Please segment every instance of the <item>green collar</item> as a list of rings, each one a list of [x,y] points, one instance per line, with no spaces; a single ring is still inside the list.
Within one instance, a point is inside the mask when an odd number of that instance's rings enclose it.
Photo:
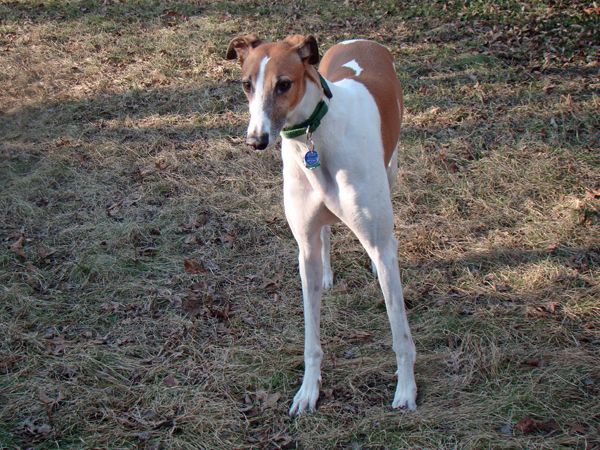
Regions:
[[[283,129],[280,134],[285,138],[292,138],[300,136],[307,133],[313,133],[319,126],[322,119],[328,111],[327,103],[322,99],[317,105],[310,117],[306,120],[298,124]],[[324,78],[319,74],[320,81],[324,92],[328,99],[332,99],[332,93]]]

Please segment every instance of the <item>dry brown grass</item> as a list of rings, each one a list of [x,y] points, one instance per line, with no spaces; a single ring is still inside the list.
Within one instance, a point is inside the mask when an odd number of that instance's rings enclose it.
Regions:
[[[548,2],[402,2],[346,2],[344,7],[328,2],[139,2],[0,1],[0,238],[0,448],[597,448],[600,444],[599,166],[598,12],[582,1],[553,5]],[[344,38],[363,36],[389,45],[405,88],[407,115],[400,154],[401,170],[394,199],[401,268],[417,350],[418,412],[409,414],[389,409],[394,383],[390,335],[378,287],[359,244],[343,226],[334,229],[333,263],[337,286],[323,300],[324,379],[318,412],[295,420],[285,414],[302,375],[302,316],[295,245],[282,211],[280,158],[276,151],[254,155],[242,145],[247,109],[237,81],[238,68],[221,58],[229,38],[247,30],[272,39],[296,32],[317,34],[323,49]],[[537,431],[517,426],[525,418],[556,423]]]

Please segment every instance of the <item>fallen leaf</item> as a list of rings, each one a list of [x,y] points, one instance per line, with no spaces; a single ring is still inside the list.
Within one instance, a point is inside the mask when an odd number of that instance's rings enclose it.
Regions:
[[[521,364],[533,367],[544,367],[548,364],[547,363],[544,359],[540,358],[541,359],[529,359],[526,360]]]
[[[55,145],[58,147],[61,147],[71,145],[71,140],[70,140],[67,138],[60,138],[55,141]]]
[[[0,353],[0,374],[7,374],[12,371],[13,371],[18,362],[25,358],[20,355],[9,354],[5,353]]]
[[[185,240],[184,238],[184,243],[187,244],[196,244],[198,243],[198,239],[196,235],[191,234],[191,235],[186,236]]]
[[[269,393],[263,390],[260,390],[252,394],[244,394],[244,405],[238,410],[243,413],[248,417],[253,417],[258,415],[268,409],[275,407],[281,397],[281,393]]]
[[[66,348],[66,341],[61,337],[59,336],[54,338],[44,341],[44,343],[47,348],[49,353],[55,356],[60,356],[64,355]]]
[[[162,159],[157,159],[154,164],[157,169],[162,170],[166,169],[168,166],[168,164],[166,160]]]
[[[210,284],[204,280],[193,283],[190,288],[191,292],[197,295],[210,296],[214,294],[215,290],[214,285]]]
[[[56,367],[52,370],[53,376],[60,380],[68,380],[75,381],[78,373],[78,368],[71,366],[62,365]]]
[[[373,333],[365,331],[354,331],[346,340],[347,342],[351,342],[363,340],[367,339],[371,337],[372,337]]]
[[[588,376],[583,379],[583,382],[585,386],[593,386],[595,384],[593,379],[592,378]]]
[[[195,295],[187,295],[182,301],[182,308],[191,318],[199,316],[202,312],[202,301]]]
[[[298,448],[292,444],[293,438],[285,431],[280,431],[275,434],[269,437],[269,441],[276,443],[277,448]]]
[[[38,399],[42,402],[46,409],[47,416],[50,421],[52,420],[52,414],[54,410],[62,400],[66,397],[59,391],[56,398],[50,398],[45,392],[38,388]]]
[[[231,308],[229,302],[221,302],[218,304],[213,304],[208,306],[208,310],[211,316],[216,318],[221,321],[225,321],[229,320],[229,317],[231,312]]]
[[[207,272],[195,258],[191,258],[193,259],[184,259],[184,267],[185,271],[189,274],[197,274]]]
[[[140,432],[137,436],[138,438],[141,442],[145,442],[149,440],[151,436],[150,432],[146,431],[142,431],[144,432]]]
[[[347,282],[346,281],[343,281],[339,282],[336,288],[336,291],[342,293],[346,293],[349,291],[349,287]]]
[[[568,94],[564,96],[561,96],[561,103],[565,105],[569,110],[572,110],[574,105],[572,98],[570,94]]]
[[[21,235],[17,240],[17,241],[10,245],[9,250],[21,257],[24,258],[26,257],[23,246],[24,240],[24,236]]]
[[[584,8],[584,12],[589,15],[600,15],[600,7],[592,7],[588,8]]]
[[[513,427],[524,434],[542,433],[546,434],[554,432],[560,430],[558,423],[554,420],[549,420],[544,422],[535,420],[531,418],[524,418]]]
[[[25,433],[26,433],[36,440],[44,440],[49,438],[52,433],[52,428],[49,424],[45,423],[39,423],[39,421],[30,417],[22,421],[21,427]]]
[[[588,200],[593,200],[599,198],[600,198],[600,189],[597,189],[593,190],[586,190],[585,199]]]
[[[281,398],[281,394],[280,393],[276,393],[272,394],[264,393],[267,394],[262,397],[262,410],[276,406],[277,402]]]
[[[542,89],[545,94],[548,94],[552,92],[556,86],[552,84],[546,84]]]
[[[171,428],[173,432],[175,430],[177,426],[174,418],[167,418],[157,423],[154,427],[154,429],[167,428]]]
[[[543,305],[527,306],[526,311],[526,315],[533,317],[546,317],[557,312],[557,308],[560,306],[560,302],[553,301],[555,302],[549,302]]]
[[[272,294],[278,291],[280,287],[280,284],[282,280],[282,274],[277,272],[272,278],[264,277],[262,278],[262,282],[259,288],[270,294]]]
[[[45,260],[56,253],[56,250],[54,249],[42,246],[43,247],[39,247],[37,251],[38,257],[41,260]]]
[[[230,248],[232,247],[236,237],[231,234],[227,233],[220,235],[219,239],[221,243],[222,244],[226,247]]]
[[[139,176],[141,176],[143,178],[148,176],[156,172],[157,170],[156,166],[150,165],[138,169]]]
[[[343,357],[346,359],[353,359],[357,357],[357,350],[356,348],[352,348],[345,351]]]
[[[147,257],[152,257],[157,255],[159,251],[159,249],[155,247],[147,247],[145,248],[139,249],[138,253],[139,253],[140,256]]]
[[[585,426],[580,423],[568,423],[567,426],[569,431],[567,432],[570,434],[585,434]]]
[[[163,384],[169,387],[175,387],[179,385],[179,383],[177,379],[171,374],[168,375],[168,376],[163,379]]]
[[[501,293],[505,292],[509,292],[512,291],[512,287],[511,286],[507,284],[500,283],[498,284],[494,284],[494,290],[497,292],[501,292]]]
[[[214,286],[203,280],[192,284],[186,297],[182,301],[182,308],[189,316],[194,317],[201,315],[204,311],[205,304],[211,304],[213,300]]]
[[[182,231],[190,231],[194,229],[200,228],[205,225],[209,221],[209,217],[208,213],[201,213],[195,218],[184,224],[181,224],[180,227]]]

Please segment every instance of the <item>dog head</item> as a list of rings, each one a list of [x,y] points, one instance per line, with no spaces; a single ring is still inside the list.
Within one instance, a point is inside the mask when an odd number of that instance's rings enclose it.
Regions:
[[[242,87],[249,101],[250,119],[247,134],[247,143],[256,149],[263,150],[274,143],[279,133],[286,123],[288,115],[303,98],[306,88],[306,79],[309,78],[318,83],[315,77],[316,71],[308,69],[319,62],[319,54],[316,40],[313,36],[293,35],[275,43],[265,43],[255,35],[238,36],[230,42],[226,55],[227,59],[238,59],[242,69]]]

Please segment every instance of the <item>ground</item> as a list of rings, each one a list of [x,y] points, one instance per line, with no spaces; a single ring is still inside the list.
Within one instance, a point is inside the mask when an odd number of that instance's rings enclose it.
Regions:
[[[0,448],[57,448],[598,448],[600,444],[600,184],[599,9],[594,2],[533,0],[422,2],[301,0],[293,2],[247,1],[0,1],[0,329]],[[323,381],[317,413],[290,419],[286,413],[302,375],[303,324],[296,247],[282,210],[281,158],[277,150],[254,154],[243,145],[248,113],[236,63],[223,60],[229,39],[248,31],[273,40],[292,33],[315,34],[323,51],[341,39],[372,37],[391,48],[405,93],[406,114],[399,154],[400,171],[393,197],[400,266],[417,352],[418,410],[410,413],[390,409],[395,384],[394,360],[382,297],[365,252],[344,226],[333,227],[334,288],[323,298]]]

